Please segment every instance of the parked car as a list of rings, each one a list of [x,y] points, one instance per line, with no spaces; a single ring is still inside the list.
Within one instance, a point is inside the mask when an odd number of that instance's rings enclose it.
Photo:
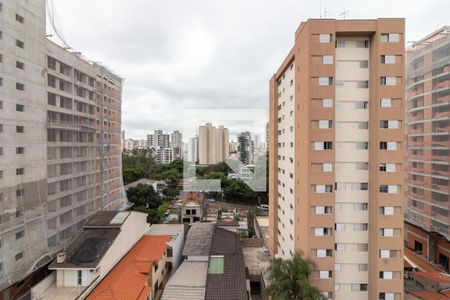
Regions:
[[[260,204],[262,205],[258,205],[257,208],[260,210],[267,211],[269,210],[269,206],[265,204]]]

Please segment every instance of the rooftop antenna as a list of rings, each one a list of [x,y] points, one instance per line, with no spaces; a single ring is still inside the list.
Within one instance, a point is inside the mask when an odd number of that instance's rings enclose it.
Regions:
[[[331,16],[332,15],[329,10],[328,11],[325,7],[324,12],[324,18],[327,18],[327,16]]]
[[[349,16],[350,10],[346,10],[345,8],[339,12],[339,16],[343,18],[345,20],[347,16],[348,14]]]
[[[320,0],[320,18],[322,18],[322,0]]]

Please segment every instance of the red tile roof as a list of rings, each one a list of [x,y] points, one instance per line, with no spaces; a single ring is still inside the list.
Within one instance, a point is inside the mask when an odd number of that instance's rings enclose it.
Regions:
[[[443,284],[450,284],[450,275],[440,272],[415,272],[413,273],[415,277],[421,277],[438,283]]]
[[[410,291],[412,292],[407,292],[421,299],[426,300],[445,300],[450,299],[450,298],[441,293],[429,291]]]
[[[147,299],[152,289],[148,285],[151,275],[151,269],[153,262],[158,262],[164,254],[167,248],[167,242],[171,241],[171,236],[165,235],[163,236],[143,236],[136,244],[105,277],[95,289],[91,293],[87,299],[104,300],[102,299],[127,300],[142,300]]]

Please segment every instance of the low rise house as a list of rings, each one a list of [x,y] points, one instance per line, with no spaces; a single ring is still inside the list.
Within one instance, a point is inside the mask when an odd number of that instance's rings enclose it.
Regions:
[[[180,299],[199,300],[207,299],[222,300],[228,299],[239,300],[245,300],[250,299],[250,290],[246,275],[243,253],[240,244],[240,237],[235,233],[218,227],[211,223],[196,223],[191,226],[187,235],[185,246],[183,250],[184,261],[167,284],[162,295],[162,300],[176,300]]]
[[[32,288],[31,294],[34,299],[69,299],[84,298],[106,275],[141,238],[149,230],[149,225],[146,221],[148,215],[138,212],[99,211],[88,220],[79,236],[63,251],[57,254],[56,260],[50,264],[49,269],[54,271],[52,274]]]
[[[182,196],[181,201],[181,219],[183,223],[192,223],[201,221],[206,208],[206,202],[203,193],[192,192],[188,192]]]
[[[176,271],[182,261],[182,253],[185,241],[185,238],[187,230],[187,226],[184,224],[153,224],[147,232],[146,235],[151,236],[172,236],[168,244],[168,260],[172,265],[172,273]]]
[[[107,275],[89,295],[87,300],[112,299],[123,300],[154,299],[163,282],[167,279],[170,273],[170,266],[168,262],[168,244],[173,237],[169,235],[164,235],[154,236],[144,235],[139,241],[120,261]]]

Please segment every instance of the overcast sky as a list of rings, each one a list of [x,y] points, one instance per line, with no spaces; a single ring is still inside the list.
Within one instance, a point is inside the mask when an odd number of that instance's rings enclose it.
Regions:
[[[184,110],[228,108],[222,112],[223,118],[210,120],[216,124],[221,121],[230,129],[232,135],[244,130],[256,130],[263,134],[268,102],[268,81],[293,45],[294,33],[300,22],[320,16],[320,1],[279,0],[69,0],[53,0],[59,27],[69,45],[90,59],[102,62],[124,78],[122,126],[127,137],[142,138],[155,129],[170,130],[183,129]],[[417,40],[444,25],[450,25],[450,0],[413,0],[409,1],[377,0],[366,1],[358,0],[322,0],[322,15],[325,7],[330,18],[343,18],[338,14],[345,9],[350,11],[346,18],[406,17],[407,41]],[[262,109],[257,112],[248,109],[248,120],[237,120],[227,121],[231,110],[240,108]],[[199,119],[208,119],[208,110],[202,110]],[[260,129],[249,128],[251,121]]]

